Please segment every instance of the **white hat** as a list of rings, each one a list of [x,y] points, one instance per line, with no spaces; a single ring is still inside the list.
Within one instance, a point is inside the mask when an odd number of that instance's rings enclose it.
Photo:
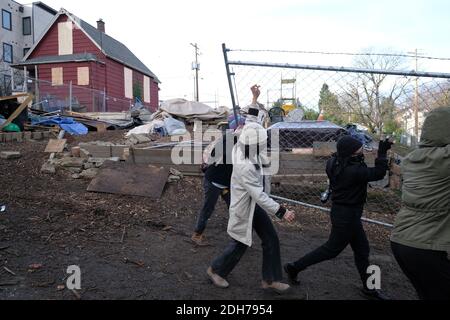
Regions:
[[[245,145],[251,145],[262,144],[266,142],[268,138],[267,132],[260,124],[251,122],[251,123],[246,124],[242,130],[242,131],[239,138],[239,142]]]

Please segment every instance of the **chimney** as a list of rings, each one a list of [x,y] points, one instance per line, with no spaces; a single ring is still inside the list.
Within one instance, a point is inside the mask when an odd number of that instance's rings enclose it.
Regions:
[[[101,32],[105,33],[105,22],[101,19],[100,18],[97,22],[97,29]]]

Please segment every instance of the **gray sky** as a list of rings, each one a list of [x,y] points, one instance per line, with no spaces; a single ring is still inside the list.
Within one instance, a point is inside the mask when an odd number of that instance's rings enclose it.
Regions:
[[[230,101],[221,47],[224,42],[232,49],[255,49],[359,52],[369,47],[377,51],[411,52],[417,47],[427,56],[450,57],[450,45],[448,38],[450,31],[450,21],[448,17],[450,2],[443,0],[383,0],[373,1],[349,0],[288,0],[268,1],[240,0],[214,1],[193,0],[187,1],[177,0],[153,1],[131,0],[126,1],[88,0],[45,0],[44,2],[56,9],[64,8],[93,25],[101,17],[106,23],[106,32],[128,46],[162,81],[159,99],[180,98],[193,99],[194,80],[191,64],[194,59],[194,51],[190,44],[197,42],[202,52],[201,59],[200,101],[213,101],[217,98],[220,105],[230,106]],[[298,63],[307,63],[350,66],[351,58],[343,56],[300,57]],[[421,70],[450,72],[449,63],[424,61],[420,63]],[[259,60],[273,61],[274,56],[268,54],[259,56]]]

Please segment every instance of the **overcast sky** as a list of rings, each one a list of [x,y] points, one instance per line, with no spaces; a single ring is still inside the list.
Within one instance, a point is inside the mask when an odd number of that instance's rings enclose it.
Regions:
[[[194,50],[189,43],[198,43],[202,54],[200,58],[201,67],[200,100],[211,102],[218,100],[219,105],[231,106],[220,44],[226,43],[228,47],[236,49],[255,49],[359,52],[369,47],[379,51],[411,52],[417,47],[427,56],[450,57],[450,21],[448,15],[450,11],[450,0],[381,0],[373,1],[349,0],[284,0],[270,1],[238,0],[204,1],[200,0],[154,1],[131,0],[123,1],[99,0],[44,0],[47,4],[56,9],[63,7],[94,26],[100,17],[106,22],[106,32],[129,47],[161,80],[160,99],[179,98],[193,99],[194,81],[191,64],[194,59]],[[350,57],[318,56],[304,60],[300,56],[298,63],[307,63],[350,66]],[[421,68],[430,71],[450,72],[449,63],[424,61],[420,63]],[[262,58],[270,62],[272,56],[268,54]]]

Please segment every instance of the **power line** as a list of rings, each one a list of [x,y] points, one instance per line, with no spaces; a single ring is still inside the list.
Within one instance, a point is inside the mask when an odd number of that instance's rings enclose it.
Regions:
[[[335,52],[313,51],[306,51],[284,50],[264,50],[230,49],[230,51],[239,52],[246,52],[255,53],[259,52],[276,53],[284,53],[307,54],[312,54],[331,55],[335,55],[358,56],[376,56],[397,57],[412,58],[416,58],[416,55],[403,54],[383,53],[361,53],[339,52]],[[420,56],[417,58],[422,59],[431,60],[450,61],[450,58],[437,57],[425,56]]]

